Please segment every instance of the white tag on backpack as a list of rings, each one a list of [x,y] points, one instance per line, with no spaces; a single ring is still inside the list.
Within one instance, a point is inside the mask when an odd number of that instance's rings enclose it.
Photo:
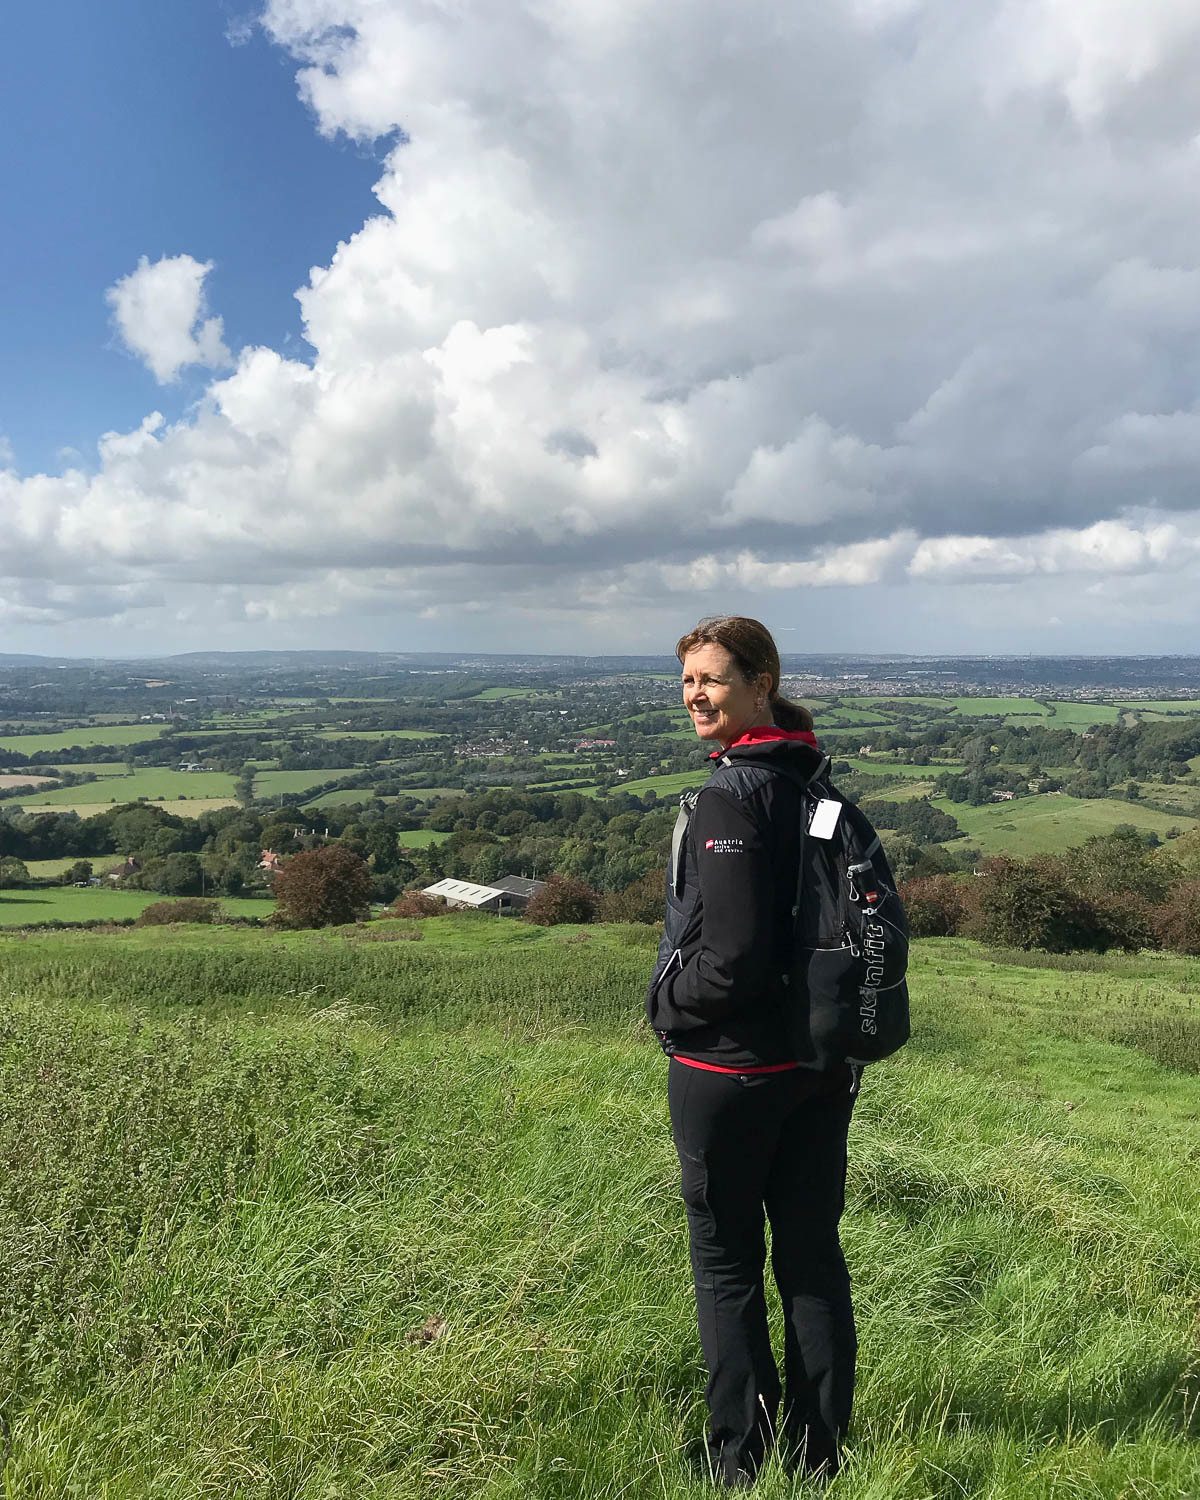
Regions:
[[[842,806],[840,802],[833,799],[821,799],[817,804],[809,823],[808,832],[811,837],[823,840],[831,839],[836,829]]]

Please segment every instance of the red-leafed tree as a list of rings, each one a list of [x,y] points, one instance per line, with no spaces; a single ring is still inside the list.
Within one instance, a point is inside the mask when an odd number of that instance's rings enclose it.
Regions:
[[[535,925],[555,925],[571,923],[591,923],[595,918],[599,898],[596,892],[584,882],[572,877],[556,874],[550,876],[530,900],[523,914],[524,920]]]
[[[365,917],[369,912],[372,891],[370,870],[366,862],[353,852],[336,843],[299,853],[285,863],[275,876],[273,888],[282,925],[296,928],[310,928],[349,923]]]

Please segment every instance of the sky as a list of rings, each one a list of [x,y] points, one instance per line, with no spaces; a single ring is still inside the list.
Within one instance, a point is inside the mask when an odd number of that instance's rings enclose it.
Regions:
[[[199,648],[664,652],[700,614],[750,612],[769,623],[785,651],[1178,653],[1200,642],[1200,14],[1191,0],[527,0],[65,1],[11,10],[0,25],[0,573],[0,651],[129,656]]]

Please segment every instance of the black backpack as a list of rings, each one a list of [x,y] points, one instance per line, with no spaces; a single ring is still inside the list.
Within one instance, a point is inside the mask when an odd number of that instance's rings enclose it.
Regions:
[[[766,761],[752,762],[794,781],[801,791],[802,818],[792,965],[784,980],[795,1001],[788,1009],[796,1059],[808,1067],[823,1069],[845,1062],[862,1065],[884,1059],[902,1047],[910,1035],[907,973],[909,942],[907,919],[882,844],[867,816],[827,782],[829,759],[825,756],[810,778]],[[815,837],[812,829],[833,814],[829,802],[837,805],[836,820],[829,838]]]

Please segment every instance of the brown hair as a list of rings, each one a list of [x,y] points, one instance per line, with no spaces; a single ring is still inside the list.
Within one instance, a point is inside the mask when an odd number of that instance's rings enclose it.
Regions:
[[[678,641],[674,652],[681,662],[689,652],[703,644],[716,644],[727,650],[734,659],[747,682],[752,682],[762,673],[769,674],[771,681],[769,700],[774,723],[783,729],[812,731],[814,719],[807,708],[782,696],[779,691],[781,667],[778,650],[768,629],[756,619],[739,616],[714,616],[701,619],[695,627]]]

